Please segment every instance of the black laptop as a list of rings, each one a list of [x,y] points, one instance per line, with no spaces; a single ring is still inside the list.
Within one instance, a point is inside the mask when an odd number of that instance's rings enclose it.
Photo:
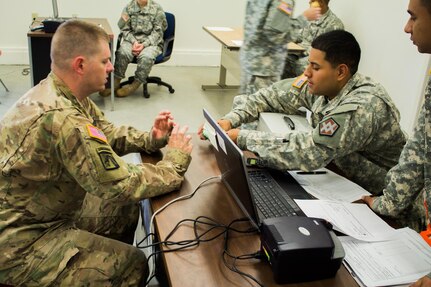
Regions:
[[[221,172],[222,181],[225,185],[243,211],[258,229],[263,219],[285,216],[306,216],[294,201],[294,199],[310,199],[312,198],[289,173],[271,169],[247,169],[244,154],[221,128],[205,108],[203,111],[206,122],[204,127],[209,136],[213,138],[212,142],[215,147],[215,154],[218,166]]]

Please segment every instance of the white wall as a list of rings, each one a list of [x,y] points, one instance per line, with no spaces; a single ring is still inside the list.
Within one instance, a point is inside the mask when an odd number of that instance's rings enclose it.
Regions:
[[[395,6],[393,0],[364,0],[360,1],[350,0],[332,0],[330,4],[332,9],[344,22],[347,30],[356,36],[362,48],[362,59],[359,72],[370,76],[384,85],[396,103],[402,115],[402,124],[408,133],[412,130],[420,101],[430,57],[426,55],[420,55],[410,41],[408,35],[402,31],[408,16],[406,12],[408,0],[397,1]],[[158,0],[165,10],[172,12],[176,15],[177,24],[174,55],[167,64],[172,65],[219,65],[220,46],[215,40],[202,30],[202,26],[242,26],[246,0],[218,0],[214,1],[202,0]],[[0,60],[0,64],[28,64],[27,39],[26,35],[32,12],[36,12],[41,16],[52,15],[51,0],[21,0],[9,1],[1,0],[0,9],[0,18],[2,22],[0,26],[0,47],[4,53]],[[107,18],[114,32],[118,34],[116,24],[120,11],[128,1],[90,0],[58,0],[60,15],[66,17],[76,13],[80,17]],[[298,0],[296,12],[302,11],[308,5],[308,0]]]

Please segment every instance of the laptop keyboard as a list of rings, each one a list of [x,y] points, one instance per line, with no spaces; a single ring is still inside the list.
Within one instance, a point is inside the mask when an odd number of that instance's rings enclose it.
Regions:
[[[251,188],[258,208],[265,218],[269,218],[285,216],[294,216],[298,215],[299,208],[296,204],[267,172],[259,170],[248,172]]]

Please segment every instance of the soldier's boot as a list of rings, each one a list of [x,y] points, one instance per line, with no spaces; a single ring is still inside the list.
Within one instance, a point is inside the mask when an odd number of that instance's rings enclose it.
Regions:
[[[116,96],[119,97],[125,97],[129,95],[138,89],[142,83],[136,80],[135,80],[130,84],[128,84],[124,86],[116,91]]]
[[[121,78],[114,77],[114,91],[116,91],[120,88]],[[109,88],[105,89],[104,90],[99,92],[99,95],[103,97],[106,97],[110,95],[111,93],[111,89]]]

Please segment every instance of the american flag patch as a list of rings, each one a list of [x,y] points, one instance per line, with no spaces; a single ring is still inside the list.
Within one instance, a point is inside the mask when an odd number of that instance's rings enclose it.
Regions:
[[[293,8],[287,3],[283,1],[282,0],[278,7],[279,10],[285,13],[290,16],[292,14],[293,10]]]
[[[106,143],[108,143],[107,139],[103,132],[94,126],[90,124],[87,124],[87,130],[90,137],[93,138],[97,139]]]
[[[304,84],[308,81],[308,78],[303,74],[297,78],[293,83],[292,86],[297,88],[300,89],[301,89]]]
[[[319,123],[319,134],[323,136],[327,136],[331,137],[335,134],[339,127],[338,123],[332,118],[329,118],[323,122]]]

